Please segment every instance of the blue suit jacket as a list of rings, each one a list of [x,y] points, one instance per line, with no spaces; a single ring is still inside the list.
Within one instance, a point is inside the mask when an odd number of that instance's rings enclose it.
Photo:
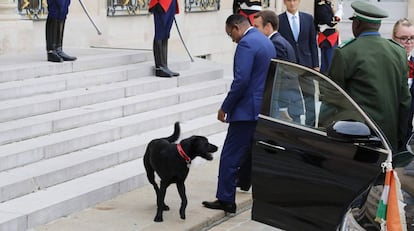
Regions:
[[[291,44],[278,32],[278,33],[273,34],[270,38],[276,50],[276,58],[279,59],[295,63],[297,61],[295,52]]]
[[[264,86],[271,59],[276,56],[276,52],[272,43],[268,38],[255,28],[251,28],[242,38],[238,44],[235,52],[233,70],[234,78],[230,90],[220,108],[227,114],[226,119],[228,122],[241,121],[254,121],[258,119],[263,95]]]
[[[303,12],[299,12],[300,25],[300,29],[298,38],[298,42],[295,41],[290,26],[287,16],[286,12],[279,15],[279,19],[280,25],[278,30],[285,39],[288,40],[294,49],[296,54],[297,62],[302,65],[313,68],[315,67],[319,67],[318,49],[316,39],[316,32],[313,17],[309,14]]]

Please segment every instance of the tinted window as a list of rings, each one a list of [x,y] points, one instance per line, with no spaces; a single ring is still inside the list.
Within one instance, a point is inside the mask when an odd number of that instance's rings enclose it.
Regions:
[[[282,121],[321,131],[325,131],[327,126],[331,125],[333,122],[342,120],[349,121],[358,121],[366,124],[371,127],[364,114],[361,110],[344,91],[329,79],[321,74],[308,68],[282,61],[273,62],[270,68],[269,75],[267,79],[266,87],[261,114]],[[372,133],[376,136],[376,132]]]

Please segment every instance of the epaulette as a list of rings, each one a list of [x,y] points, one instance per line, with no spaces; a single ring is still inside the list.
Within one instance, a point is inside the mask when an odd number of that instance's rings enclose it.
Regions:
[[[338,45],[338,48],[342,48],[356,40],[357,39],[353,38],[348,40],[347,40]]]

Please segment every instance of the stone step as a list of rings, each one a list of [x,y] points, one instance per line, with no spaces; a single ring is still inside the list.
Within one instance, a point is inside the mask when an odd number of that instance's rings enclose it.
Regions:
[[[172,105],[219,94],[224,94],[227,90],[225,81],[221,81],[214,80],[184,86],[130,97],[113,100],[101,103],[54,112],[6,122],[0,124],[0,144],[5,144],[35,137],[49,134],[54,132],[58,132],[117,118]]]
[[[144,51],[124,51],[104,49],[78,49],[77,52],[68,52],[79,57],[76,62],[53,63],[45,62],[43,57],[26,56],[13,59],[0,57],[0,230],[11,230],[22,231],[67,215],[147,184],[146,176],[142,164],[142,157],[147,143],[154,138],[169,136],[172,132],[174,122],[181,121],[182,137],[187,137],[193,134],[208,136],[218,146],[222,145],[227,125],[216,120],[216,113],[224,98],[229,85],[229,79],[223,79],[224,72],[223,67],[209,61],[197,59],[193,62],[175,58],[168,66],[181,74],[177,78],[159,78],[153,76],[152,52]],[[195,160],[192,166],[196,167],[204,163],[202,160]]]
[[[22,231],[67,215],[83,209],[102,201],[108,200],[118,195],[148,184],[143,166],[142,157],[134,160],[97,172],[62,183],[15,199],[4,202],[0,204],[0,230],[9,230]],[[211,142],[217,144],[220,148],[226,133],[222,132],[208,137]],[[169,130],[167,134],[171,134],[171,124],[162,132],[155,137],[165,136],[165,131]],[[182,127],[184,132],[187,129],[184,122]],[[203,163],[201,160],[194,167]]]
[[[211,80],[221,78],[223,73],[222,69],[203,68],[205,69],[191,69],[182,72],[180,77],[176,78],[157,78],[153,76],[149,77],[145,77],[98,86],[94,86],[89,88],[80,88],[47,94],[39,95],[16,99],[6,100],[0,102],[0,122],[4,122],[17,119],[63,110],[122,98],[156,91],[203,81]]]
[[[174,128],[170,125],[169,127],[158,129],[111,142],[106,144],[99,145],[86,149],[47,159],[20,167],[0,172],[0,202],[2,202],[22,196],[61,183],[98,171],[142,157],[147,143],[153,138],[170,136]],[[183,130],[182,137],[186,137],[192,134],[202,134],[206,136],[211,134],[223,132],[225,128],[224,123],[219,123],[216,119],[216,113],[210,115],[184,122],[182,126]]]
[[[44,58],[39,56],[39,54],[27,54],[9,55],[0,57],[0,82],[5,82],[29,79],[38,77],[70,73],[116,66],[143,62],[152,60],[152,52],[146,51],[134,51],[122,50],[124,51],[105,49],[92,49],[77,49],[76,52],[79,58],[74,62],[67,62],[59,63],[45,62]]]
[[[225,96],[223,94],[161,108],[125,117],[68,130],[21,141],[0,146],[0,171],[9,169],[21,166],[45,159],[84,149],[97,145],[137,134],[171,124],[177,121],[183,121],[191,119],[216,112]]]
[[[79,88],[87,88],[93,86],[112,83],[115,82],[119,82],[146,76],[153,76],[153,72],[154,61],[142,61],[137,63],[113,66],[90,70],[74,72],[54,74],[47,76],[4,82],[0,82],[0,100],[12,99],[26,97],[39,94],[44,94],[57,92]],[[172,67],[176,67],[175,70],[180,71],[188,70],[190,66],[188,61],[177,60],[170,63]]]
[[[26,97],[39,94],[44,94],[57,92],[79,88],[85,88],[93,86],[123,81],[134,78],[152,75],[153,70],[152,69],[153,63],[148,61],[137,64],[130,64],[119,66],[86,71],[51,75],[50,76],[5,82],[0,83],[0,100],[12,99]]]

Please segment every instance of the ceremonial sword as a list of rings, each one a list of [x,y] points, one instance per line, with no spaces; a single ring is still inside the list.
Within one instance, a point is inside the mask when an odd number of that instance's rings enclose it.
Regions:
[[[101,32],[93,20],[85,6],[82,0],[79,0],[79,2],[85,13],[89,19],[91,23],[92,23],[98,34],[99,35],[103,34]]]
[[[179,27],[175,18],[174,16],[174,19],[175,25],[181,41],[192,63],[193,61],[194,63],[194,60],[189,51],[184,41],[180,31]]]

